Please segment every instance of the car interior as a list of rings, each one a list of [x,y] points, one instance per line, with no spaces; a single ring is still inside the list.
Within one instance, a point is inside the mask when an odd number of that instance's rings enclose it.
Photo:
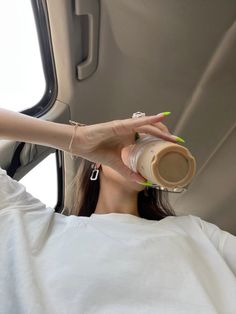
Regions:
[[[185,215],[192,214],[217,225],[221,229],[236,235],[236,96],[235,88],[236,80],[236,0],[185,1],[179,0],[31,0],[37,29],[42,61],[47,84],[44,96],[34,107],[24,109],[22,113],[42,119],[59,123],[69,124],[69,120],[77,121],[84,124],[93,124],[120,119],[131,118],[133,113],[139,111],[151,116],[166,111],[172,112],[163,122],[172,134],[186,139],[183,144],[196,159],[196,173],[187,190],[181,193],[169,193],[169,201],[177,215]],[[45,159],[49,155],[55,152],[54,148],[27,143],[5,140],[0,142],[0,164],[15,180],[19,180]],[[73,193],[69,188],[81,160],[63,151],[57,151],[58,199],[55,211],[65,215]]]

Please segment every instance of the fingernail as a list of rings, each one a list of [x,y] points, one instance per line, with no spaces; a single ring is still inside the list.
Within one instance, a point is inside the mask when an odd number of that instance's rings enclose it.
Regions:
[[[180,142],[185,143],[185,140],[180,137],[176,137],[178,136],[175,137],[177,142]]]
[[[171,114],[171,112],[162,112],[163,115],[166,116]]]
[[[136,182],[138,183],[145,186],[152,186],[152,182],[151,182],[147,180],[144,182]]]

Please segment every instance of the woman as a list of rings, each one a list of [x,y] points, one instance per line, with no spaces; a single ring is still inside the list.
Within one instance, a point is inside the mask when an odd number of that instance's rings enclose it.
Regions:
[[[192,215],[176,216],[159,198],[162,194],[150,189],[144,192],[145,186],[139,183],[145,179],[139,174],[132,172],[123,162],[121,156],[123,146],[134,144],[135,132],[150,134],[176,143],[175,138],[161,122],[164,118],[163,114],[135,119],[118,120],[87,126],[76,127],[37,119],[0,108],[0,139],[11,139],[54,147],[84,158],[76,179],[78,201],[68,216],[57,213],[27,192],[22,184],[10,178],[4,170],[0,168],[1,196],[0,211],[0,313],[66,313],[70,314],[79,313],[129,313],[236,313],[236,237],[212,224]],[[98,181],[92,181],[88,184],[92,169],[91,164],[100,170]]]

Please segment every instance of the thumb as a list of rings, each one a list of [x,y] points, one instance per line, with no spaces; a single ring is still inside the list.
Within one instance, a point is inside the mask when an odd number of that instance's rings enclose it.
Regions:
[[[122,160],[119,160],[112,168],[118,172],[120,174],[126,178],[127,180],[135,182],[143,182],[147,180],[141,175],[140,174],[133,171],[122,162]]]

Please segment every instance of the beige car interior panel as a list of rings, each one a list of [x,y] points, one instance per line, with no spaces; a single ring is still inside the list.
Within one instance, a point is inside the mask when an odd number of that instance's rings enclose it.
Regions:
[[[236,235],[236,133],[235,129],[236,117],[236,95],[235,91],[236,77],[236,0],[187,1],[183,0],[113,0],[89,1],[90,11],[99,4],[99,13],[98,17],[99,31],[97,46],[98,57],[95,71],[78,79],[78,66],[89,61],[89,46],[87,41],[92,40],[90,34],[88,39],[83,32],[86,25],[83,15],[79,14],[78,6],[85,1],[46,0],[47,5],[58,84],[58,94],[55,109],[58,117],[64,113],[62,121],[74,120],[87,124],[92,124],[131,117],[133,112],[140,111],[150,115],[166,111],[173,112],[164,121],[170,132],[186,139],[184,146],[190,149],[197,161],[197,172],[187,191],[180,194],[169,194],[170,201],[177,214],[194,214],[216,224],[221,228]],[[67,193],[64,206],[66,207],[73,194],[69,186],[76,172],[80,159],[70,159],[70,154],[65,153],[65,177]],[[50,118],[55,121],[55,116]]]

